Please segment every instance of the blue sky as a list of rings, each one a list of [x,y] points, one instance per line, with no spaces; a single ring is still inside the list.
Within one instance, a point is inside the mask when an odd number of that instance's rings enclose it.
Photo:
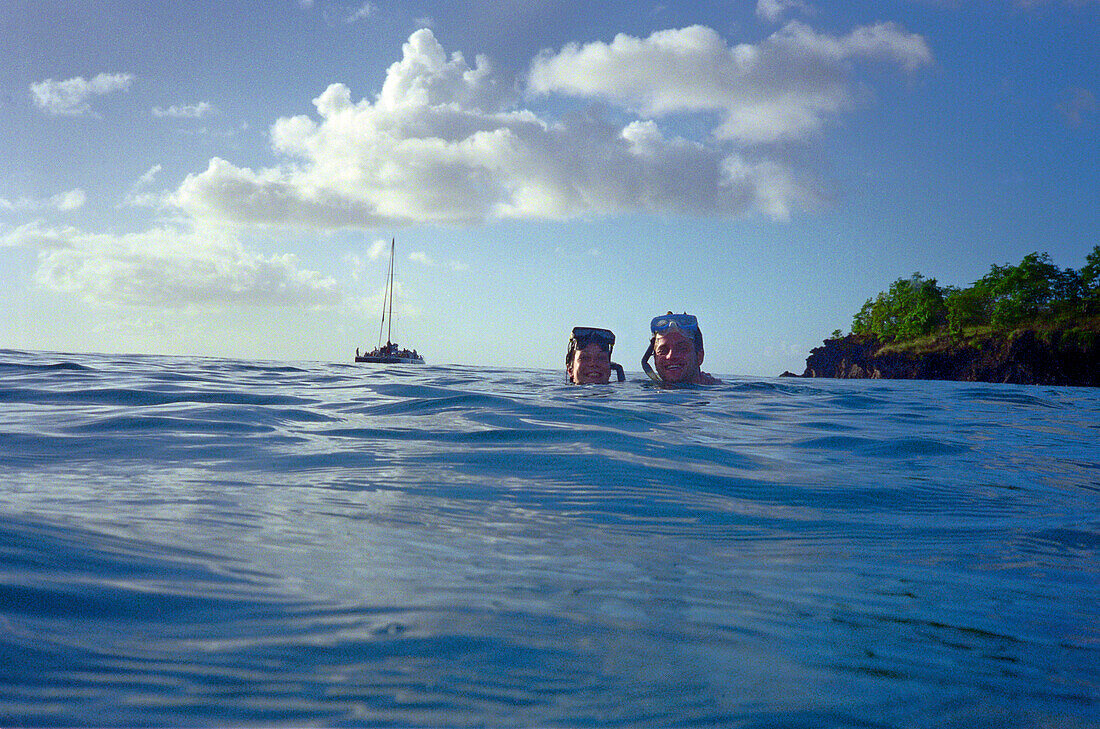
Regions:
[[[705,369],[719,374],[768,376],[803,368],[807,352],[895,279],[918,271],[945,284],[968,285],[996,264],[1044,250],[1060,266],[1080,268],[1100,229],[1100,3],[1093,0],[834,2],[426,2],[295,0],[140,3],[6,0],[0,12],[0,129],[0,347],[40,350],[212,355],[257,359],[343,361],[376,342],[385,268],[381,242],[398,239],[398,341],[424,353],[429,362],[559,369],[572,325],[605,326],[617,332],[616,360],[636,373],[652,316],[670,309],[699,315],[707,341]]]

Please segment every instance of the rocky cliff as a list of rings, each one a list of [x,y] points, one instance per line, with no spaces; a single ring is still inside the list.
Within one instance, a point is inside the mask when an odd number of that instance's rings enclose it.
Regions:
[[[886,346],[874,336],[849,335],[843,338],[825,340],[822,346],[812,350],[802,377],[954,380],[1025,384],[1100,386],[1100,333],[1088,331],[1045,331],[1021,330],[1005,335],[991,335],[959,341],[947,337],[921,346]]]

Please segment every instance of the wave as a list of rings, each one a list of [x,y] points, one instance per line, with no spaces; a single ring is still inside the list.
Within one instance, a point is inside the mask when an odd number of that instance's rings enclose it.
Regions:
[[[583,726],[592,725],[956,725],[984,715],[1023,725],[1091,723],[1100,656],[1090,631],[1100,519],[1095,445],[1100,397],[1090,390],[944,383],[729,378],[723,387],[666,390],[637,379],[608,387],[570,387],[557,372],[445,366],[406,369],[318,363],[265,363],[128,356],[50,355],[0,351],[0,631],[0,725],[241,724]]]

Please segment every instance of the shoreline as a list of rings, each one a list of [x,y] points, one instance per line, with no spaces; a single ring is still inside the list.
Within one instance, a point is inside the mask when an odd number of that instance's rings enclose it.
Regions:
[[[858,379],[916,379],[1069,386],[1100,386],[1100,333],[1080,330],[1049,330],[1020,329],[1007,334],[989,334],[964,338],[943,337],[899,343],[884,342],[874,335],[850,335],[823,341],[823,346],[812,349],[802,374],[784,372],[780,377]]]

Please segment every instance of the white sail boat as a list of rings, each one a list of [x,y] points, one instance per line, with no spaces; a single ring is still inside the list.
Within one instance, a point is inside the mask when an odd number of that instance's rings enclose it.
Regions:
[[[382,320],[380,326],[378,345],[374,350],[361,354],[357,348],[354,362],[362,362],[392,364],[424,364],[424,358],[414,349],[410,350],[399,346],[392,339],[392,317],[395,249],[395,239],[392,238],[389,271],[386,291],[383,302]],[[386,345],[381,344],[383,328],[386,332]]]

